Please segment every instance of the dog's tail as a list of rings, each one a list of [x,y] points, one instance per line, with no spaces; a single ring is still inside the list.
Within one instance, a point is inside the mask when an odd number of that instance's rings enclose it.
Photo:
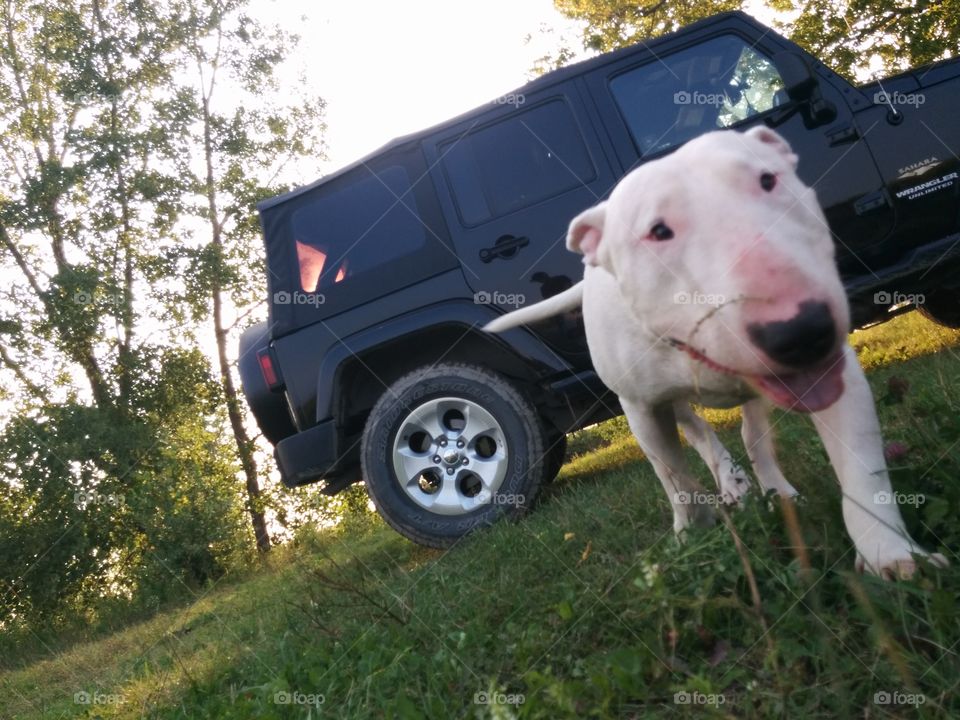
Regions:
[[[572,311],[582,305],[583,293],[583,280],[568,289],[533,305],[505,314],[487,324],[483,329],[488,332],[498,333],[518,326],[531,323],[566,312]]]

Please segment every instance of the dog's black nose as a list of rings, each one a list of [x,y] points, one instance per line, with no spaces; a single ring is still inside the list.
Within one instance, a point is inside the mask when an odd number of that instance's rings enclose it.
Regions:
[[[748,335],[753,343],[777,363],[792,367],[808,367],[826,358],[834,348],[836,343],[836,327],[829,306],[822,302],[806,301],[800,304],[798,314],[789,320],[772,322],[764,324],[754,323],[747,326]]]

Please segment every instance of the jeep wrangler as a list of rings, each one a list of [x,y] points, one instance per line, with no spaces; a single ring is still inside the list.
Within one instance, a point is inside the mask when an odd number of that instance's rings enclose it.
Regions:
[[[239,366],[246,398],[289,486],[321,481],[332,494],[362,478],[383,519],[406,537],[429,546],[448,547],[471,530],[530,509],[540,485],[556,476],[564,459],[565,434],[620,413],[616,398],[596,379],[578,312],[493,337],[479,329],[499,314],[558,293],[582,278],[581,259],[564,248],[568,220],[605,196],[625,173],[706,131],[766,124],[786,137],[800,157],[798,175],[818,193],[837,246],[837,262],[850,298],[854,327],[874,323],[914,307],[940,323],[960,327],[957,270],[959,240],[960,60],[944,61],[859,87],[848,83],[803,50],[743,13],[727,13],[687,26],[676,33],[556,70],[497,100],[432,128],[398,139],[340,171],[259,205],[268,265],[269,321],[247,329],[240,341]]]

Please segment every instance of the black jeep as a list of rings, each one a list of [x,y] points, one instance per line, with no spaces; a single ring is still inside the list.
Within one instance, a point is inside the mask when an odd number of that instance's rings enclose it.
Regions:
[[[382,517],[406,537],[430,546],[449,546],[468,531],[529,508],[540,484],[553,478],[562,464],[566,433],[619,413],[618,403],[594,375],[577,312],[494,337],[479,328],[499,314],[563,291],[582,277],[581,259],[564,248],[564,232],[571,217],[604,197],[624,173],[706,131],[766,123],[786,137],[800,156],[799,174],[818,194],[837,244],[837,259],[858,327],[919,304],[922,313],[951,326],[960,324],[957,272],[959,239],[960,61],[941,62],[861,87],[852,86],[795,45],[740,12],[703,20],[671,35],[561,69],[460,117],[404,138],[313,184],[260,204],[268,267],[270,322],[250,328],[240,341],[240,370],[246,396],[265,436],[275,445],[277,462],[288,486],[325,480],[325,492],[336,493],[362,476]]]

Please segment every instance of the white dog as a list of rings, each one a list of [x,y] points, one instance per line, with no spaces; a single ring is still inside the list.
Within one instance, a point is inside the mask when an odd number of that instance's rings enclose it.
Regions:
[[[797,494],[778,468],[768,416],[770,405],[810,413],[841,484],[845,524],[858,552],[857,568],[886,576],[909,576],[916,568],[915,556],[928,556],[908,535],[897,505],[892,503],[878,420],[868,384],[848,341],[849,308],[834,260],[834,244],[814,193],[795,174],[797,159],[784,139],[769,128],[757,127],[743,133],[721,131],[699,136],[665,158],[645,164],[624,177],[608,199],[572,220],[566,247],[584,255],[585,279],[562,294],[497,319],[485,328],[495,333],[582,306],[590,354],[599,377],[618,395],[631,428],[671,500],[677,533],[692,523],[713,522],[714,514],[684,461],[677,424],[711,469],[724,497],[737,501],[748,485],[708,424],[690,410],[690,401],[712,407],[743,405],[742,436],[760,486],[784,495]],[[929,557],[938,565],[947,563],[938,553]]]

